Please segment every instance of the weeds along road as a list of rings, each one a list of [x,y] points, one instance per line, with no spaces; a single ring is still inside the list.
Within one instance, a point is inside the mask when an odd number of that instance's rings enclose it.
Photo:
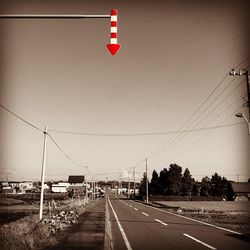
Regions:
[[[138,250],[143,249],[181,249],[185,250],[206,249],[249,249],[250,243],[239,233],[229,230],[204,223],[178,215],[153,207],[145,205],[141,203],[126,199],[122,196],[111,194],[109,194],[107,199],[108,205],[111,229],[113,249],[117,250],[130,249]]]

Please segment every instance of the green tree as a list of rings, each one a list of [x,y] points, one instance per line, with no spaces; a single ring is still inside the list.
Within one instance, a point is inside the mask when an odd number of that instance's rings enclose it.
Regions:
[[[194,181],[192,177],[188,168],[186,168],[183,174],[182,180],[182,184],[181,193],[183,196],[190,196],[191,194],[192,189],[194,184]]]

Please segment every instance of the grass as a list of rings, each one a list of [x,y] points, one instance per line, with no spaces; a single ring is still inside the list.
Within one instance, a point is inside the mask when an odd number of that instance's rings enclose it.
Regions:
[[[32,216],[27,216],[17,221],[2,225],[0,228],[0,249],[13,250],[41,249],[47,247],[51,247],[55,245],[56,241],[55,237],[49,233],[47,226],[40,223],[37,215],[30,215]]]
[[[16,201],[13,199],[6,198],[6,199],[1,200],[0,210],[2,215],[6,216],[6,214],[15,216],[22,211],[28,211],[34,214],[31,214],[20,219],[10,222],[6,223],[5,220],[0,227],[0,249],[7,250],[16,250],[41,249],[53,247],[57,242],[55,235],[51,234],[47,224],[40,222],[38,216],[38,204],[30,205],[22,202]],[[83,199],[69,199],[65,200],[56,202],[56,206],[53,210],[49,212],[48,206],[45,207],[44,212],[44,218],[62,211],[76,210],[80,213],[84,212],[85,202]]]

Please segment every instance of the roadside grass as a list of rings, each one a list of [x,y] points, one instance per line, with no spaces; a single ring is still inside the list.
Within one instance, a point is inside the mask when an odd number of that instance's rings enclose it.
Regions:
[[[11,200],[6,200],[1,204],[5,204],[1,208],[2,216],[6,211],[11,217],[11,213],[14,216],[21,211],[28,210],[30,214],[20,219],[7,223],[3,223],[0,227],[0,249],[7,250],[16,250],[39,249],[50,248],[56,245],[57,242],[56,235],[51,233],[49,226],[45,223],[40,222],[38,216],[38,204],[31,205],[17,202],[19,205],[12,205],[16,202]],[[85,211],[86,200],[81,199],[67,199],[69,200],[59,201],[55,202],[54,206],[48,206],[48,203],[44,208],[44,218],[49,218],[54,215],[59,213],[61,211],[68,211],[72,210],[81,213]],[[6,202],[9,202],[7,207]]]
[[[240,201],[236,202],[232,201],[211,201],[207,202],[203,201],[193,201],[163,202],[156,202],[156,203],[165,207],[180,214],[196,219],[219,226],[227,228],[244,234],[250,236],[250,202],[246,201]]]
[[[37,215],[30,215],[32,216],[27,216],[17,221],[2,225],[0,228],[0,249],[12,250],[21,249],[19,250],[34,249],[41,249],[45,247],[51,247],[56,244],[56,240],[54,236],[50,234],[47,226],[40,223]]]

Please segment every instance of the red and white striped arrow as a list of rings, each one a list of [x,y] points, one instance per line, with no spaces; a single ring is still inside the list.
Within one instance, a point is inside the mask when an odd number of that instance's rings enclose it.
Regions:
[[[116,9],[112,9],[111,12],[111,40],[110,44],[107,45],[108,50],[109,50],[112,55],[115,55],[120,48],[120,44],[117,43],[117,20],[118,10]]]

